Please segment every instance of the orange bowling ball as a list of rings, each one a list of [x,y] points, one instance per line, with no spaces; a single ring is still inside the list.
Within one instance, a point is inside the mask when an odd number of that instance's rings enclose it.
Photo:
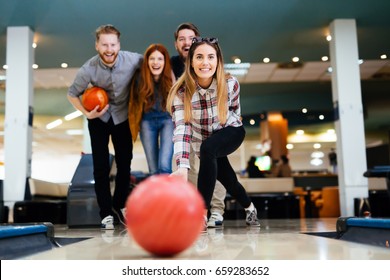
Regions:
[[[98,110],[99,112],[107,105],[109,100],[108,96],[106,92],[103,88],[97,87],[92,87],[85,90],[82,96],[82,103],[85,109],[89,111],[91,111],[97,106],[99,106]]]
[[[134,189],[128,198],[126,204],[126,224],[129,233],[142,248],[151,253],[158,256],[171,256],[179,253],[183,251],[193,244],[200,234],[204,224],[204,215],[205,205],[203,199],[197,190],[195,186],[179,177],[164,175],[154,175],[139,183]]]

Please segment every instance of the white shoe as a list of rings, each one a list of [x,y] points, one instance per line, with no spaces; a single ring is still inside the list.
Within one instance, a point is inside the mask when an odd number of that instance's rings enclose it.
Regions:
[[[208,227],[213,228],[222,227],[223,225],[223,216],[220,214],[216,212],[212,212],[207,224]]]
[[[101,229],[104,230],[113,230],[114,228],[114,220],[113,216],[109,215],[105,217],[101,222]]]

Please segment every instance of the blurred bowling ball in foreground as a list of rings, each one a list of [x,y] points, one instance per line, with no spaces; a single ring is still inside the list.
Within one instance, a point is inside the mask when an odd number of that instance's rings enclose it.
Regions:
[[[171,256],[179,253],[183,251],[193,244],[200,234],[204,224],[204,215],[205,205],[203,199],[195,187],[190,183],[176,176],[160,175],[156,175],[148,178],[139,183],[134,189],[128,198],[126,204],[126,222],[129,233],[142,248],[151,253],[158,256]]]
[[[107,105],[109,100],[108,96],[106,92],[103,88],[97,87],[92,87],[85,90],[82,96],[82,103],[85,109],[89,111],[91,111],[97,106],[99,106],[98,110],[99,112]]]

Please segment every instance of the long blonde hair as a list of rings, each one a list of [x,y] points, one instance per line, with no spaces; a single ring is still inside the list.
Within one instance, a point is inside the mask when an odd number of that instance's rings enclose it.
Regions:
[[[185,122],[190,122],[192,118],[192,105],[191,103],[192,97],[196,90],[197,82],[197,77],[191,63],[195,51],[200,45],[207,44],[214,48],[216,51],[218,63],[214,77],[217,82],[217,95],[218,117],[221,124],[225,124],[227,120],[227,109],[228,111],[227,102],[228,96],[227,79],[230,75],[225,73],[224,68],[223,55],[218,43],[211,43],[205,40],[201,40],[200,42],[194,42],[191,46],[186,60],[184,73],[177,81],[170,90],[167,101],[167,111],[172,114],[172,108],[174,99],[180,89],[184,88],[183,102],[184,106],[184,118]]]

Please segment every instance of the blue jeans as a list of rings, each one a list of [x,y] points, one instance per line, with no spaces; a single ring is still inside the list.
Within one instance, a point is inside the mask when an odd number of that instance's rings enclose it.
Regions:
[[[141,119],[140,137],[146,157],[150,175],[161,174],[168,174],[172,173],[173,140],[172,142],[174,125],[172,121],[171,117],[151,117],[147,119]]]

